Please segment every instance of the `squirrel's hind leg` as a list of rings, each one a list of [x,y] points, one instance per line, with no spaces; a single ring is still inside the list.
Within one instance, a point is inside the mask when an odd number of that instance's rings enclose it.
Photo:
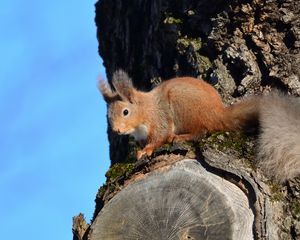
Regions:
[[[175,134],[173,135],[168,138],[168,142],[172,143],[181,142],[187,141],[191,141],[195,140],[199,138],[199,135],[191,134],[181,134],[177,135]],[[201,134],[200,136],[202,136]]]

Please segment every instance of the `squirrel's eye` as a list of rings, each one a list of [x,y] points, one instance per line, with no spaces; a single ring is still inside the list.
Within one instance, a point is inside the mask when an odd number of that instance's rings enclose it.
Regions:
[[[126,108],[124,111],[123,109],[123,115],[126,116],[127,116],[129,112]]]

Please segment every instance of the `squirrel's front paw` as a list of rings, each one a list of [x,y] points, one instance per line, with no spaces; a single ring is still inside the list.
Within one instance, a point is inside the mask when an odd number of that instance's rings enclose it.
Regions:
[[[142,157],[143,156],[147,153],[143,150],[139,150],[138,152],[137,150],[137,160],[140,160]]]
[[[152,155],[153,151],[153,149],[151,148],[144,148],[144,149],[137,151],[137,157],[138,161],[140,159],[146,154],[148,157]]]

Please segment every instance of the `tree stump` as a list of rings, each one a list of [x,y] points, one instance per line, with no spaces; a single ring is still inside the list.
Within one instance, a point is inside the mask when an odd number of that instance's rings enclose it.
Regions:
[[[129,185],[113,198],[102,210],[97,217],[92,227],[91,240],[108,239],[146,239],[150,240],[159,239],[253,239],[253,235],[252,228],[254,220],[254,215],[249,205],[248,199],[240,188],[216,175],[209,172],[196,160],[185,159],[167,168],[156,170],[135,183]]]

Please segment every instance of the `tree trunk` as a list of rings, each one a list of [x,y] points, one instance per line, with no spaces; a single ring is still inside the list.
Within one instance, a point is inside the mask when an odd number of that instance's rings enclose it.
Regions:
[[[297,178],[281,185],[267,179],[254,165],[256,137],[237,134],[216,134],[192,146],[184,144],[164,147],[156,151],[153,158],[137,162],[133,160],[135,145],[125,137],[118,136],[108,129],[112,166],[107,175],[107,182],[99,191],[96,198],[96,209],[90,228],[85,227],[85,233],[73,239],[273,239],[300,239],[300,182]],[[300,1],[284,0],[242,0],[214,0],[100,0],[96,5],[96,21],[100,55],[103,59],[109,81],[114,71],[120,69],[127,71],[138,89],[149,90],[160,82],[176,76],[192,76],[204,79],[217,89],[227,104],[242,96],[269,90],[275,87],[300,97]],[[74,233],[79,231],[74,225]]]

